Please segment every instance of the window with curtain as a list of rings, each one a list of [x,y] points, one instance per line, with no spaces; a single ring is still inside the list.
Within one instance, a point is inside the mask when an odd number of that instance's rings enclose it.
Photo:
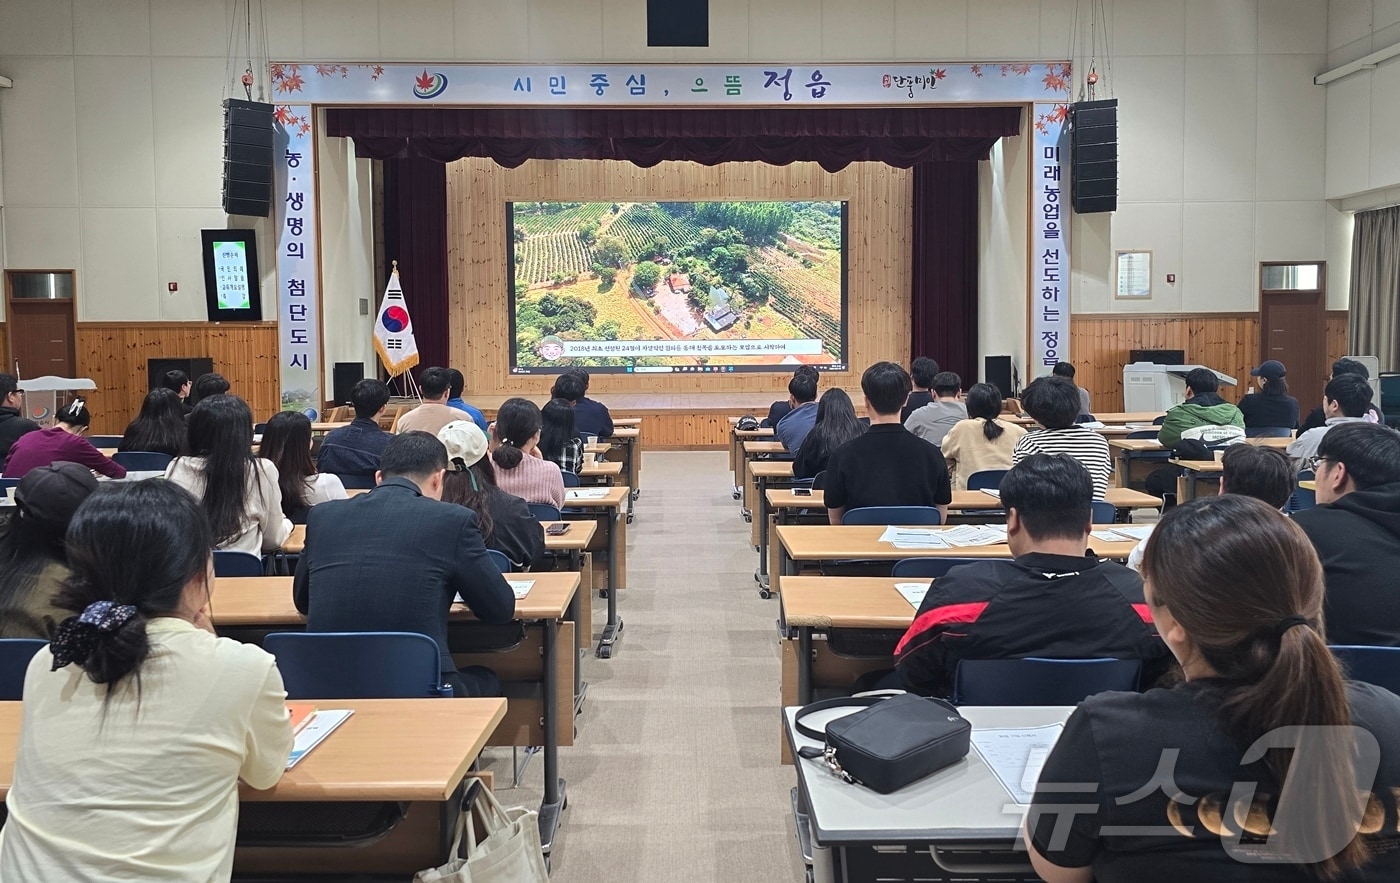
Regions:
[[[1400,205],[1382,209],[1355,213],[1351,268],[1349,328],[1350,353],[1377,356],[1382,371],[1400,371]]]

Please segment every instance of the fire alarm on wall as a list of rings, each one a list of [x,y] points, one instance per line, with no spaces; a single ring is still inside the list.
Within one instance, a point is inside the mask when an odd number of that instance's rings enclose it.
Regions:
[[[168,291],[173,293],[178,291],[178,282],[168,282]]]
[[[1168,273],[1166,279],[1168,284],[1174,284],[1176,280],[1176,274]]]

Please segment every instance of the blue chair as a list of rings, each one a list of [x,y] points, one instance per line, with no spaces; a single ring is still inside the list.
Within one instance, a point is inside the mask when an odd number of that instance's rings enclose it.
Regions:
[[[967,490],[972,491],[987,489],[992,490],[997,490],[1008,470],[983,470],[970,474],[967,481]]]
[[[1280,437],[1285,438],[1293,436],[1293,429],[1286,427],[1246,427],[1246,438],[1253,438],[1262,437],[1271,438]]]
[[[100,448],[115,448],[119,446],[123,437],[118,435],[93,435],[87,437],[89,442],[95,447]]]
[[[261,558],[250,553],[239,551],[216,550],[213,552],[215,573],[216,577],[257,577],[264,576],[266,572]]]
[[[934,507],[912,506],[879,506],[855,508],[845,512],[842,521],[842,525],[942,525],[942,520],[940,511]]]
[[[23,638],[0,639],[0,701],[18,701],[22,699],[23,685],[27,668],[33,656],[49,642],[43,640]]]
[[[1141,668],[1141,660],[1095,659],[1060,659],[1026,658],[1022,659],[997,659],[963,660],[956,666],[953,704],[1009,706],[1044,705],[1074,705],[1091,695],[1108,691],[1137,691]]]
[[[9,488],[17,487],[20,481],[18,478],[0,478],[0,491],[3,491]]]
[[[157,452],[133,451],[115,452],[111,459],[129,471],[141,472],[164,471],[173,459],[170,455]]]
[[[1092,519],[1092,523],[1097,524],[1112,524],[1116,522],[1117,510],[1113,504],[1105,501],[1091,501]]]
[[[1285,507],[1287,513],[1292,514],[1312,508],[1316,505],[1316,495],[1315,490],[1308,490],[1296,485]],[[1315,480],[1315,473],[1311,470],[1303,470],[1297,474],[1297,481],[1310,480]]]
[[[1155,430],[1136,430],[1128,433],[1125,437],[1127,439],[1157,439],[1160,433]]]
[[[1400,648],[1394,647],[1350,645],[1334,645],[1329,648],[1342,666],[1347,678],[1387,689],[1394,693],[1400,693]]]
[[[557,521],[561,520],[561,515],[560,510],[547,504],[535,503],[532,502],[527,504],[532,515],[539,521]]]
[[[345,489],[349,490],[356,489],[372,489],[376,487],[375,477],[371,475],[367,476],[363,475],[337,475]]]
[[[954,567],[966,564],[972,564],[984,559],[942,557],[938,558],[908,558],[896,562],[892,569],[891,576],[897,578],[934,579],[941,578]]]
[[[575,488],[580,487],[580,479],[577,473],[567,470],[560,470],[565,488]]]
[[[824,490],[826,475],[826,471],[822,470],[815,475],[812,479],[811,488],[814,490]]]
[[[514,568],[513,564],[505,554],[495,549],[488,549],[487,552],[490,559],[498,568],[503,575],[512,572]]]
[[[442,683],[439,648],[427,635],[405,632],[315,633],[300,632],[277,632],[266,635],[262,646],[275,656],[289,699],[352,699],[449,697],[453,695],[451,687]]]

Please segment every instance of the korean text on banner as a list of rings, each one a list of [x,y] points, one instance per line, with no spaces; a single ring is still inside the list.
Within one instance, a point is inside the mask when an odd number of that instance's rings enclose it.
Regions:
[[[277,225],[278,323],[281,409],[301,411],[316,420],[321,404],[320,386],[319,313],[314,156],[311,106],[278,106],[274,112],[276,156],[277,196],[275,217]]]
[[[1033,175],[1031,186],[1031,221],[1032,229],[1029,363],[1027,374],[1032,377],[1048,375],[1056,362],[1069,360],[1070,295],[1069,264],[1069,212],[1061,194],[1067,193],[1067,182],[1062,174],[1061,156],[1068,156],[1067,104],[1038,104],[1034,105],[1034,134]]]

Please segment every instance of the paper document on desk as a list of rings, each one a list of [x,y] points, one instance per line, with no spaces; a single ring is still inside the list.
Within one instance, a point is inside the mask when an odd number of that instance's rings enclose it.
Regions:
[[[981,492],[992,497],[999,499],[1000,497],[1000,493],[999,489],[985,488],[981,488]]]
[[[289,771],[307,754],[352,715],[353,710],[345,709],[343,710],[317,710],[295,735],[293,748],[285,768]]]
[[[940,532],[940,536],[950,545],[961,547],[990,545],[1006,543],[1006,527],[997,525],[964,525],[947,529]]]
[[[878,541],[891,543],[895,548],[904,549],[939,548],[948,548],[948,544],[936,531],[925,529],[904,528],[889,526],[880,537]]]
[[[567,489],[565,495],[567,501],[590,500],[605,499],[608,494],[608,489],[604,488],[576,489]]]
[[[1009,794],[1015,803],[1029,806],[1042,769],[1063,728],[1063,724],[1056,723],[1050,725],[1026,728],[980,729],[974,728],[971,738],[972,744]]]
[[[535,580],[507,580],[514,594],[516,600],[524,599],[535,584]]]
[[[895,584],[895,588],[915,610],[918,610],[931,586],[929,582],[905,582]]]
[[[1112,532],[1120,536],[1119,542],[1123,539],[1138,541],[1146,540],[1150,535],[1155,525],[1141,525],[1143,526],[1121,527],[1116,527],[1112,528]]]
[[[1095,530],[1090,533],[1091,538],[1104,542],[1123,542],[1125,538],[1112,530]]]

